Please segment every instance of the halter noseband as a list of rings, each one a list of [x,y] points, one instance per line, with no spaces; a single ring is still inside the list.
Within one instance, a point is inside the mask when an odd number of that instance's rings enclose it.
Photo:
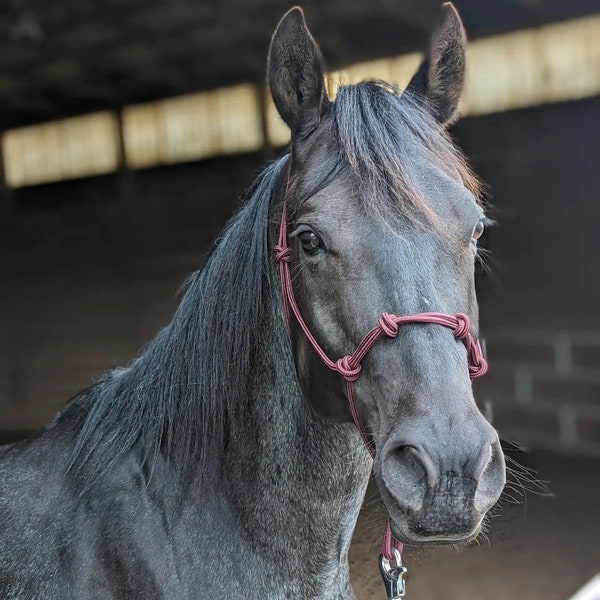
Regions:
[[[289,329],[291,311],[311,346],[325,365],[342,376],[346,385],[346,393],[352,418],[364,444],[372,458],[375,458],[375,447],[361,426],[353,395],[353,382],[357,380],[361,371],[361,361],[382,335],[392,338],[397,336],[400,326],[408,324],[437,324],[451,329],[456,339],[463,342],[467,351],[469,375],[471,379],[484,375],[488,368],[479,340],[472,337],[469,317],[462,313],[450,314],[435,312],[425,312],[407,316],[399,316],[384,312],[378,320],[376,326],[367,333],[352,354],[346,355],[335,361],[331,360],[312,334],[303,318],[294,296],[289,264],[290,260],[290,248],[288,242],[286,201],[284,197],[277,245],[274,248],[275,261],[278,265],[281,285],[282,300],[286,324]],[[395,561],[401,570],[403,569],[400,558],[402,544],[393,538],[388,520],[383,538],[382,554],[389,568],[389,561]],[[394,596],[390,596],[388,587],[388,597],[402,597],[404,593]],[[402,583],[402,575],[406,569],[400,571],[400,583]],[[380,564],[386,585],[386,574]]]

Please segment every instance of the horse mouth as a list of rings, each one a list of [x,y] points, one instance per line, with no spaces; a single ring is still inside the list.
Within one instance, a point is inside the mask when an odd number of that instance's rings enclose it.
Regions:
[[[384,490],[382,494],[392,533],[396,539],[410,546],[466,546],[475,540],[481,533],[485,515],[474,512],[472,503],[463,498],[463,510],[453,510],[448,512],[437,510],[432,506],[427,509],[412,511],[405,510]]]
[[[482,527],[481,522],[473,531],[463,534],[440,533],[432,534],[421,534],[406,527],[395,525],[392,520],[390,524],[393,536],[406,545],[417,547],[446,546],[466,546],[473,542],[480,535]]]

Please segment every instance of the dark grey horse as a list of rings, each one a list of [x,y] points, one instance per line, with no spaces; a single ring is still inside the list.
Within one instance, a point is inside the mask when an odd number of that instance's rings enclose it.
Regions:
[[[404,94],[385,84],[367,83],[341,88],[334,103],[325,96],[321,56],[298,8],[287,13],[274,33],[269,56],[268,79],[277,108],[292,132],[291,152],[266,168],[216,243],[203,269],[191,276],[173,320],[128,367],[110,373],[75,398],[48,426],[26,441],[0,450],[0,596],[3,600],[134,599],[352,599],[346,555],[372,465],[396,537],[410,545],[467,541],[477,536],[486,513],[497,500],[505,483],[504,462],[497,435],[475,406],[464,347],[447,328],[429,324],[403,326],[397,338],[380,340],[364,359],[362,375],[354,387],[358,411],[378,453],[373,465],[351,421],[342,378],[324,367],[295,325],[287,335],[272,248],[286,188],[294,291],[307,323],[325,350],[335,358],[351,351],[384,310],[403,316],[422,311],[467,312],[477,336],[474,264],[485,216],[476,196],[476,181],[444,132],[454,117],[464,77],[464,31],[454,8],[445,4],[441,23],[433,34],[426,59]]]

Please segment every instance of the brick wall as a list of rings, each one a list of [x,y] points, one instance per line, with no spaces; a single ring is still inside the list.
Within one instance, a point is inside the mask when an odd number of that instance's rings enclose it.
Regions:
[[[109,367],[126,363],[172,314],[178,290],[187,273],[201,264],[202,254],[236,204],[236,199],[265,158],[245,156],[48,186],[21,191],[13,198],[18,211],[10,224],[4,223],[0,237],[0,432],[28,430],[43,424],[69,397]],[[595,179],[600,161],[600,98],[465,120],[452,131],[492,190],[493,212],[501,225],[486,234],[485,244],[493,250],[494,270],[479,281],[483,331],[492,368],[488,376],[477,382],[477,396],[484,410],[506,438],[532,448],[542,447],[600,456],[600,281],[597,264],[600,253],[600,203]]]
[[[486,332],[488,357],[492,366],[489,376],[478,384],[478,398],[490,412],[492,421],[505,438],[530,447],[555,448],[587,455],[600,455],[600,331],[524,329],[492,329]]]
[[[600,255],[600,201],[596,179],[600,162],[600,99],[590,101],[545,107],[466,120],[457,127],[456,134],[464,148],[473,156],[478,171],[491,186],[492,213],[496,215],[500,225],[491,231],[483,243],[492,249],[493,272],[481,279],[480,294],[482,325],[492,371],[477,384],[478,397],[504,438],[532,448],[554,448],[573,453],[600,456],[600,282],[598,262]]]
[[[240,192],[250,183],[261,158],[253,156],[140,172],[124,180],[118,175],[19,191],[14,198],[18,211],[11,223],[5,222],[0,237],[0,432],[27,431],[43,425],[69,398],[110,367],[126,364],[171,316],[176,306],[178,290],[189,272],[200,267],[203,254],[237,204]]]

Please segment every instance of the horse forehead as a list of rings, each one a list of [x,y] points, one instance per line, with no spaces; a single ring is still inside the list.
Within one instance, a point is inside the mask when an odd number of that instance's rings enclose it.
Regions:
[[[451,169],[443,169],[438,165],[430,165],[419,172],[418,191],[427,201],[433,209],[439,212],[442,217],[446,212],[449,217],[468,218],[474,214],[483,212],[472,192],[467,189],[458,171]]]
[[[416,190],[402,189],[395,193],[391,192],[384,197],[380,197],[376,191],[369,189],[368,184],[361,184],[347,177],[337,177],[313,195],[307,194],[299,207],[299,216],[307,219],[317,226],[344,236],[356,235],[361,232],[366,236],[376,235],[392,244],[394,240],[406,242],[414,238],[421,244],[426,240],[448,241],[448,234],[456,235],[483,216],[483,210],[462,183],[445,173],[437,171]],[[436,215],[430,224],[427,215]],[[365,240],[377,243],[372,237]]]
[[[384,228],[389,234],[391,221],[402,229],[402,215],[411,217],[408,211],[435,214],[441,219],[444,228],[458,232],[474,223],[483,216],[483,211],[472,194],[465,186],[458,170],[449,165],[441,165],[423,150],[422,145],[412,143],[412,148],[403,155],[402,160],[412,164],[403,175],[401,159],[389,168],[390,178],[385,175],[386,165],[377,173],[373,173],[373,177],[382,177],[394,186],[388,193],[382,192],[382,186],[374,186],[370,181],[370,177],[354,173],[352,167],[343,160],[328,135],[323,134],[313,146],[302,166],[296,188],[297,196],[300,200],[300,213],[309,214],[317,224],[328,226],[333,221],[338,229],[349,227],[353,230],[372,231],[378,227]],[[430,234],[435,238],[435,227]],[[386,215],[390,223],[384,223]],[[422,216],[413,213],[412,217]],[[407,173],[411,179],[406,180]]]

